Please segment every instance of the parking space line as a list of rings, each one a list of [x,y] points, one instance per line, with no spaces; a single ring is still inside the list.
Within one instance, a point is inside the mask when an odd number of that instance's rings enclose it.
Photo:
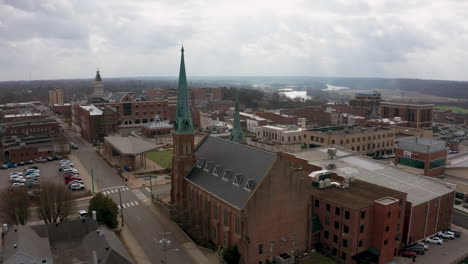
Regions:
[[[121,207],[126,208],[126,205],[124,204],[121,205],[123,206]]]
[[[138,201],[135,201],[136,206],[139,205]]]
[[[136,205],[132,202],[129,203],[133,206],[134,206]]]

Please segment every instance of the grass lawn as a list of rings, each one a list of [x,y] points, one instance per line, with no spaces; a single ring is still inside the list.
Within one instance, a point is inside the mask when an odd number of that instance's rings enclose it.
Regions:
[[[320,254],[316,252],[315,253],[311,253],[310,256],[306,259],[300,262],[302,264],[335,264],[335,263],[332,259]]]
[[[434,107],[437,109],[448,110],[452,110],[453,113],[458,114],[468,114],[468,109],[463,108],[454,106],[438,106]]]
[[[146,158],[147,158],[153,161],[163,168],[172,168],[171,160],[172,156],[172,148],[171,150],[155,151],[147,153],[146,154]]]

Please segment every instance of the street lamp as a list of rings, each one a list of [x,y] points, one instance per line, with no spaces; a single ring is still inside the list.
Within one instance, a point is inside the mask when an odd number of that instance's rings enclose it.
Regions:
[[[172,250],[178,251],[180,249],[175,248],[171,249],[170,248],[172,241],[167,238],[167,236],[171,234],[170,232],[162,232],[164,233],[160,233],[163,237],[163,238],[159,240],[159,245],[160,243],[163,253],[163,259],[161,259],[161,263],[166,264],[167,264],[167,251]]]

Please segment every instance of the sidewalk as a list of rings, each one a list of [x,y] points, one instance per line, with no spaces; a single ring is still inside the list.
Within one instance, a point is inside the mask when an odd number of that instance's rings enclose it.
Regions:
[[[174,237],[180,244],[187,253],[193,260],[197,264],[217,264],[220,262],[214,262],[212,258],[207,258],[203,252],[180,228],[177,224],[167,218],[164,214],[160,212],[156,205],[154,205],[150,199],[144,202],[146,206],[150,209],[161,222],[163,225],[166,231],[171,232]]]
[[[123,243],[136,262],[136,264],[151,264],[151,263],[136,240],[126,226],[125,226],[121,228],[121,230],[120,235]]]

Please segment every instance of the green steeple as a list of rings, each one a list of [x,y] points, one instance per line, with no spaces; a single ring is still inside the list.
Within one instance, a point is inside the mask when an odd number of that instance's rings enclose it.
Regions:
[[[239,101],[238,92],[236,95],[235,105],[235,109],[234,118],[233,128],[230,135],[229,140],[237,143],[246,142],[246,140],[242,129],[241,128],[240,124],[239,109]]]
[[[176,117],[174,129],[174,132],[180,134],[193,134],[194,132],[190,113],[188,97],[187,79],[185,70],[184,53],[184,49],[182,46],[181,53],[181,60],[179,77],[178,84],[178,93],[177,104]]]

